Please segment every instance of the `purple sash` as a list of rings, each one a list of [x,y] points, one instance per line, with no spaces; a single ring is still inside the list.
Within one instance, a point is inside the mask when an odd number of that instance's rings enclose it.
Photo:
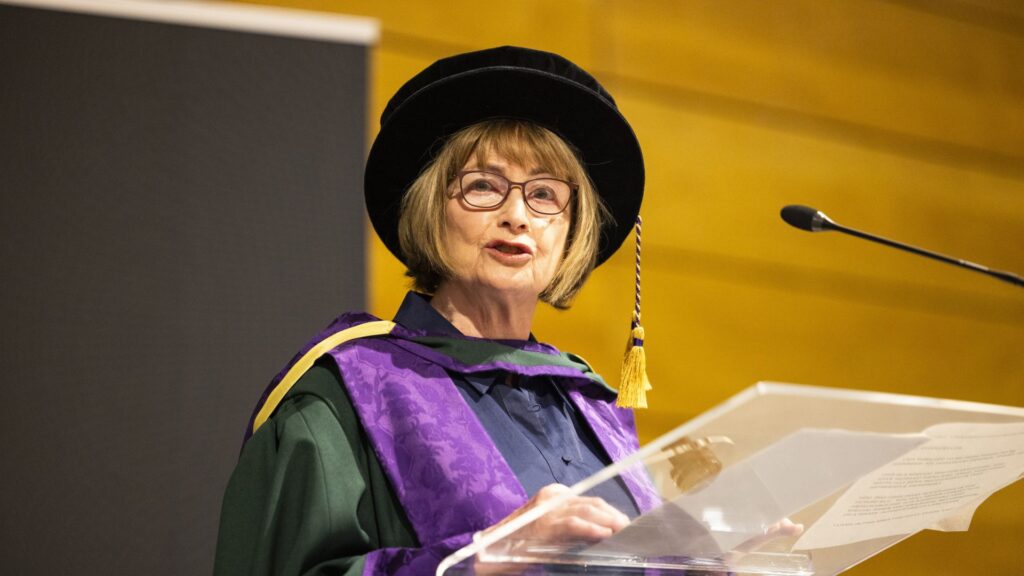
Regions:
[[[580,371],[562,366],[522,366],[504,359],[486,364],[467,365],[409,338],[418,334],[399,327],[388,336],[363,338],[343,344],[329,353],[337,365],[350,398],[378,458],[423,548],[377,550],[368,555],[363,573],[412,574],[432,573],[441,559],[470,541],[472,533],[494,525],[528,500],[522,486],[447,373],[467,373],[499,369],[527,376],[555,376],[612,460],[620,460],[638,449],[632,412],[586,394],[586,386],[597,386]],[[661,501],[642,470],[623,473],[624,482],[641,511],[650,510]],[[304,349],[307,350],[330,333],[376,318],[361,314],[341,316]],[[558,351],[547,345],[523,342],[506,344],[557,356]]]

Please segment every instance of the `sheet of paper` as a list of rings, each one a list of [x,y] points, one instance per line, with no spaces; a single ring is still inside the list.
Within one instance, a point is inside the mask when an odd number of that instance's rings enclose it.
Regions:
[[[796,431],[743,460],[724,469],[714,481],[638,518],[627,528],[587,550],[591,554],[631,554],[643,556],[714,556],[734,548],[753,538],[763,537],[767,528],[786,517],[836,492],[862,476],[895,459],[929,439],[921,434],[901,435],[807,428]]]
[[[977,423],[948,423],[930,427],[924,431],[929,441],[859,480],[799,539],[794,548],[804,550],[836,546],[877,538],[909,534],[934,526],[940,529],[966,529],[974,509],[992,493],[1020,478],[1024,472],[1024,423],[987,424]]]

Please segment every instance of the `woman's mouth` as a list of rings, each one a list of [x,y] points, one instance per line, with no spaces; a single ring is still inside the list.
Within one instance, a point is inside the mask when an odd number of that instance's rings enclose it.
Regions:
[[[532,250],[526,245],[497,240],[489,243],[485,246],[485,251],[498,260],[503,263],[512,264],[524,263],[532,258]]]

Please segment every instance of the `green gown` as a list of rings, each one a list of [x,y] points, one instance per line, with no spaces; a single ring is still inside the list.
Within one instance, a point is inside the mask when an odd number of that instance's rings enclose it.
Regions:
[[[319,362],[300,379],[271,418],[248,441],[225,492],[214,569],[214,576],[362,575],[365,553],[384,547],[416,547],[420,545],[363,430],[331,360]]]

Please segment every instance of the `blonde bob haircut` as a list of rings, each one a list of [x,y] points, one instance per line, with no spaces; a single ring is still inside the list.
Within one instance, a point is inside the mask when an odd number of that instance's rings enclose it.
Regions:
[[[432,295],[443,282],[453,277],[444,248],[445,211],[457,172],[462,169],[473,155],[482,167],[489,153],[494,153],[523,166],[540,166],[556,177],[576,183],[578,187],[570,206],[571,222],[564,254],[553,278],[539,296],[541,300],[559,309],[567,309],[596,264],[601,229],[611,218],[576,154],[567,143],[551,131],[528,121],[505,119],[483,121],[465,128],[451,136],[432,162],[420,174],[403,197],[398,229],[400,248],[414,289]]]

